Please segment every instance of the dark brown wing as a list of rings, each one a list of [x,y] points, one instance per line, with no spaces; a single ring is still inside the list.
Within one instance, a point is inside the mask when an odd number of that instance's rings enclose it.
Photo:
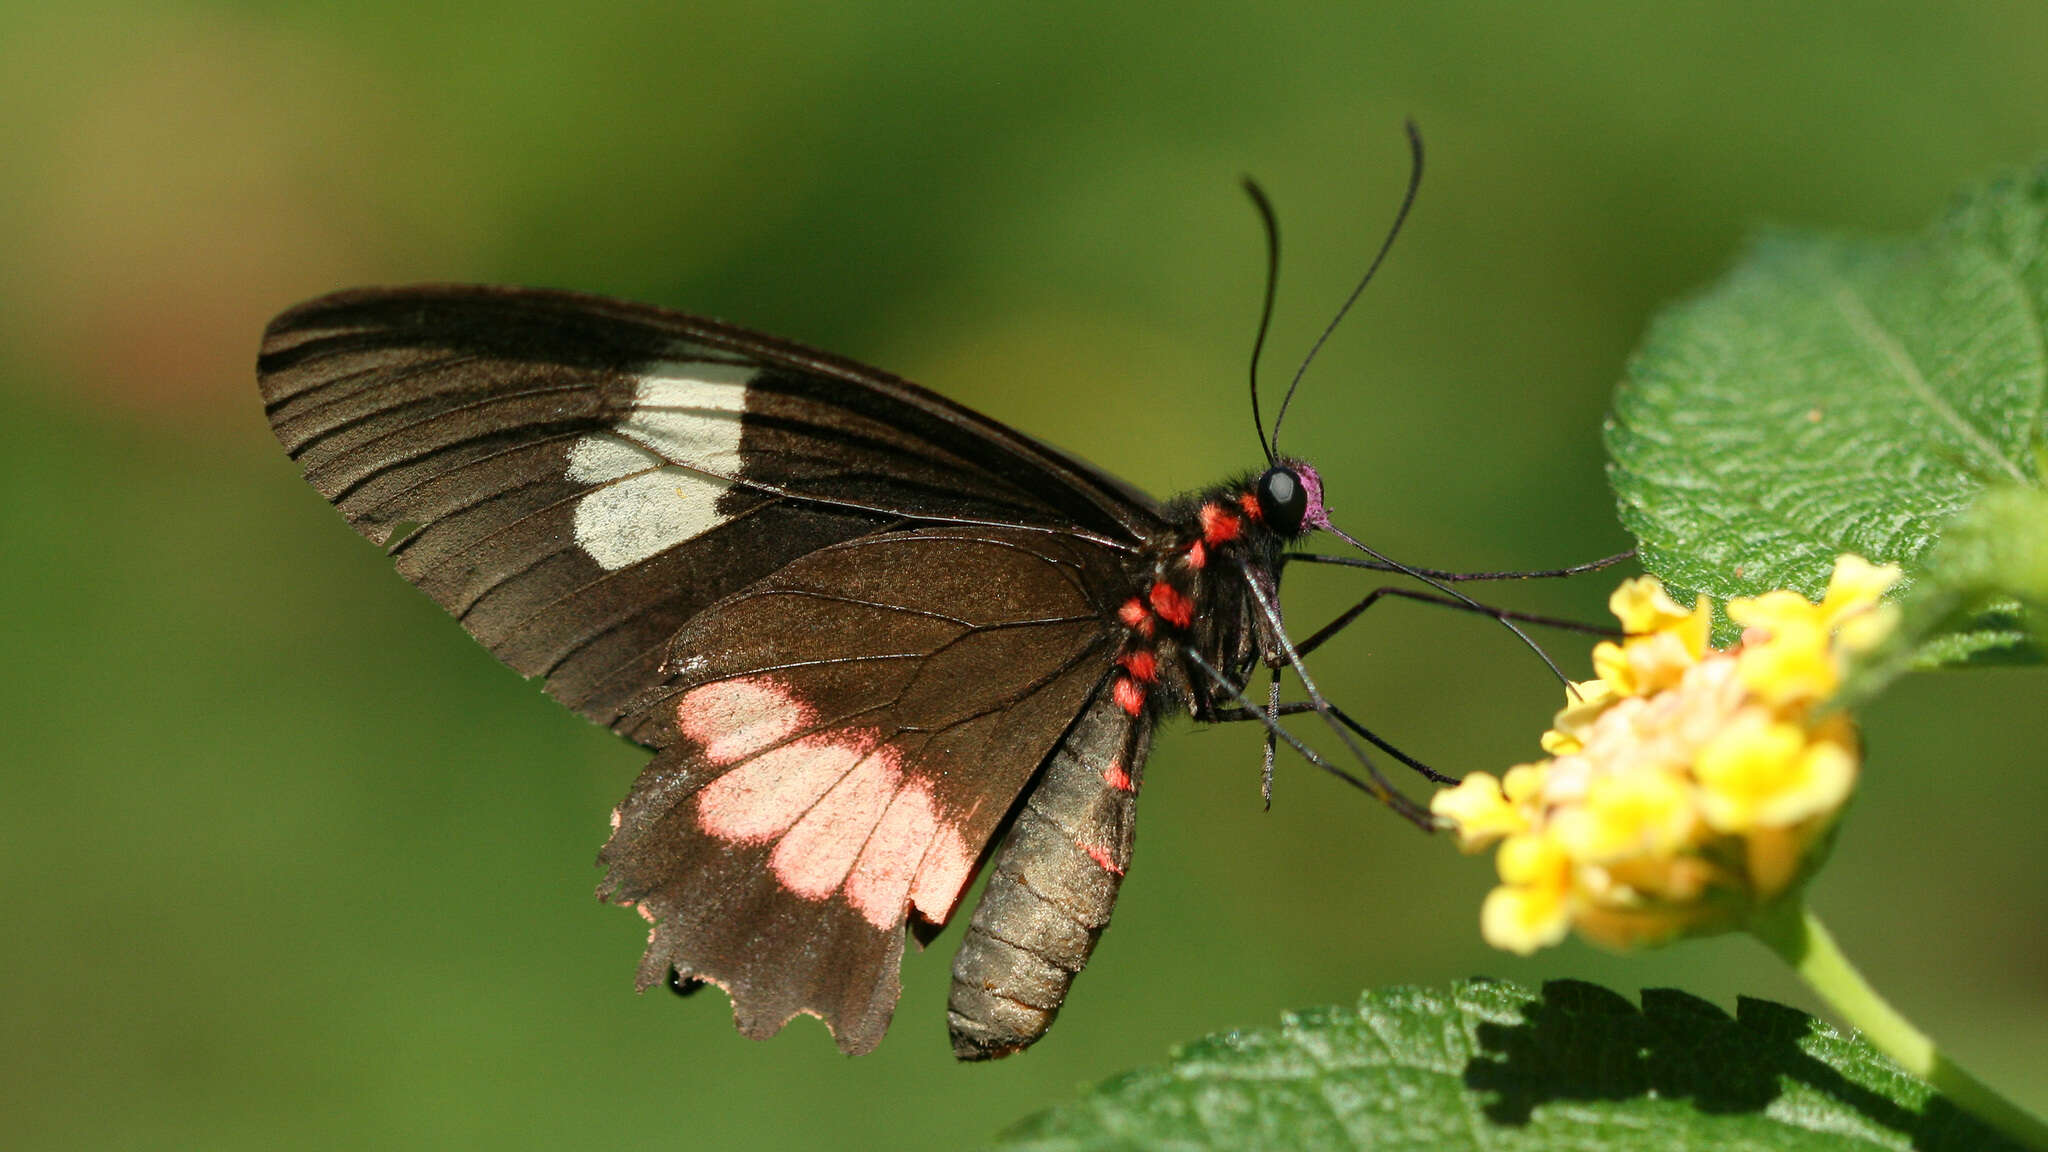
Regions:
[[[522,289],[435,286],[344,292],[292,308],[268,328],[258,370],[273,429],[312,483],[368,538],[391,547],[400,571],[450,610],[497,656],[582,713],[652,747],[662,742],[660,717],[647,711],[670,637],[705,607],[828,545],[924,522],[1020,527],[1113,550],[1129,547],[1159,525],[1157,506],[1111,478],[921,388],[856,364],[705,319],[592,297]]]
[[[1012,528],[947,526],[883,533],[819,549],[700,614],[675,638],[675,693],[663,707],[676,738],[647,768],[616,816],[616,831],[600,857],[608,872],[601,896],[637,906],[654,926],[639,978],[644,987],[677,977],[714,983],[731,993],[739,1030],[754,1037],[772,1034],[798,1012],[822,1017],[849,1054],[877,1045],[895,1006],[905,924],[944,922],[1018,797],[1106,687],[1119,634],[1112,615],[1125,581],[1118,552],[1089,540]]]

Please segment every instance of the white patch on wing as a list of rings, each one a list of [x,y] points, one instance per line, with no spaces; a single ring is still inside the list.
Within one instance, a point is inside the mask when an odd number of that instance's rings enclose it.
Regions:
[[[632,410],[614,429],[584,435],[570,449],[566,477],[575,483],[601,485],[578,500],[574,517],[575,541],[601,567],[611,571],[641,561],[725,523],[715,504],[737,473],[746,387],[759,369],[751,365],[663,362],[650,365],[638,386]]]

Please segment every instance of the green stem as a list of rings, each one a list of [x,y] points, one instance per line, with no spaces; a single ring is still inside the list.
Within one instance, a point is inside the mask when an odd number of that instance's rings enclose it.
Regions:
[[[1925,1080],[1950,1101],[1997,1128],[2027,1148],[2048,1152],[2048,1124],[2000,1095],[1951,1060],[1867,984],[1841,951],[1820,921],[1795,896],[1750,924],[1750,931],[1785,962],[1846,1021],[1907,1070]]]

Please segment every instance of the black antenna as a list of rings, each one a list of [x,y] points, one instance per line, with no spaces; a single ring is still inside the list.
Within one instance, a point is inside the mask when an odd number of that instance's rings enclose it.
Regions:
[[[1404,123],[1411,147],[1411,175],[1405,196],[1378,252],[1363,276],[1305,356],[1289,385],[1275,419],[1270,439],[1269,457],[1278,450],[1278,434],[1286,411],[1306,370],[1384,261],[1401,229],[1417,196],[1423,172],[1424,151],[1419,127],[1410,119]]]
[[[1268,256],[1263,306],[1250,362],[1250,397],[1256,431],[1269,466],[1275,462],[1274,451],[1264,429],[1260,413],[1258,375],[1260,360],[1275,305],[1279,262],[1279,233],[1276,213],[1261,186],[1248,175],[1242,182],[1243,188],[1253,201],[1265,230]]]

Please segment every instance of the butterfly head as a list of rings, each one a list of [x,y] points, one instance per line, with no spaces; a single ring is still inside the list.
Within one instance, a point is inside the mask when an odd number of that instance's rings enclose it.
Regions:
[[[1256,501],[1264,524],[1282,537],[1292,539],[1310,530],[1328,527],[1328,521],[1322,498],[1322,483],[1315,469],[1304,462],[1283,460],[1276,463],[1257,478],[1250,493]]]

